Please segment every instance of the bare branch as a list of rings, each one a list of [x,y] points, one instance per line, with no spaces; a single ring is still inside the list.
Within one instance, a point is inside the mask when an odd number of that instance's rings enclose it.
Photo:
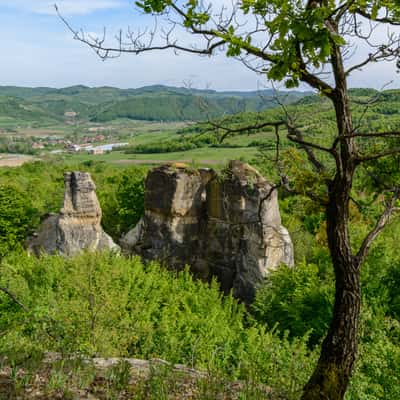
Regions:
[[[353,137],[355,138],[359,137],[366,138],[370,138],[389,137],[400,137],[400,131],[388,131],[388,132],[368,133],[355,133],[351,135],[343,135],[343,138]]]
[[[302,132],[298,129],[289,124],[287,126],[288,132],[287,138],[292,141],[300,145],[306,153],[308,159],[315,168],[319,173],[327,169],[316,157],[311,148],[329,153],[336,158],[334,153],[332,150],[304,140]]]
[[[29,312],[29,309],[21,302],[18,299],[9,289],[0,286],[0,291],[4,293],[10,298],[11,298],[13,302],[20,306],[25,312]]]
[[[400,188],[397,188],[391,198],[387,203],[383,212],[377,222],[375,226],[369,233],[365,238],[356,256],[358,267],[362,264],[373,242],[382,230],[383,230],[390,220],[390,218],[396,210],[396,204],[400,197]]]
[[[54,5],[57,15],[73,35],[74,39],[87,45],[93,49],[100,58],[104,60],[113,57],[117,57],[122,53],[132,53],[137,55],[141,53],[159,50],[165,50],[170,49],[202,55],[209,55],[213,54],[214,50],[226,43],[226,40],[220,38],[220,36],[216,32],[205,30],[201,31],[196,29],[193,33],[208,34],[213,35],[213,39],[220,39],[217,41],[211,42],[213,41],[209,39],[206,47],[199,49],[192,47],[178,45],[176,40],[171,40],[170,36],[173,30],[174,24],[168,32],[164,32],[164,38],[166,43],[163,45],[146,45],[141,43],[139,39],[144,33],[139,33],[135,39],[133,34],[130,30],[127,35],[131,41],[129,44],[123,43],[121,31],[117,37],[118,46],[104,46],[104,38],[100,39],[89,37],[87,38],[83,31],[75,30],[61,14],[56,4]],[[151,33],[151,44],[154,37],[154,32]]]
[[[388,17],[388,16],[383,17],[379,17],[373,18],[371,14],[367,12],[360,9],[357,9],[355,12],[365,18],[369,20],[370,20],[387,24],[395,26],[400,26],[400,21],[398,21]]]
[[[353,71],[358,70],[372,62],[376,63],[380,61],[392,61],[396,59],[400,56],[400,48],[398,44],[398,40],[395,40],[385,45],[381,45],[374,53],[370,53],[366,59],[359,63],[347,69],[345,73],[348,77]],[[398,47],[391,47],[396,46]]]
[[[368,133],[355,133],[348,135],[344,135],[336,137],[332,145],[331,150],[335,148],[337,148],[336,147],[340,141],[345,140],[349,138],[371,138],[369,139],[376,138],[395,138],[400,137],[400,131],[387,131],[389,132]]]
[[[364,156],[360,156],[356,157],[355,162],[360,163],[375,160],[389,156],[397,154],[400,154],[400,147],[397,147],[390,149],[370,155]]]
[[[208,122],[213,128],[218,129],[225,131],[225,132],[221,137],[219,141],[221,143],[228,137],[234,134],[246,132],[253,130],[256,130],[261,129],[267,127],[275,127],[275,128],[287,124],[283,121],[271,122],[266,122],[258,124],[255,124],[244,126],[237,128],[231,128],[215,122],[210,120]]]

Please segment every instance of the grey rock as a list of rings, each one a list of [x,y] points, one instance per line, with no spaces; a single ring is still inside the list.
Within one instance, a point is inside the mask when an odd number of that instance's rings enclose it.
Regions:
[[[202,222],[201,218],[204,205],[203,197],[204,187],[201,174],[197,170],[192,170],[181,164],[176,164],[171,166],[165,166],[153,169],[147,176],[145,184],[145,214],[139,224],[122,239],[121,244],[123,251],[130,253],[138,253],[146,260],[157,260],[167,266],[177,269],[182,269],[191,260],[198,251],[198,247]]]
[[[224,292],[232,291],[234,296],[250,303],[257,288],[271,270],[282,264],[290,266],[294,264],[293,247],[288,231],[281,225],[281,221],[276,190],[254,168],[238,161],[232,161],[227,169],[221,176],[210,170],[193,170],[182,165],[164,166],[151,170],[146,178],[145,193],[145,214],[138,226],[123,238],[122,243],[125,252],[138,254],[147,260],[157,260],[171,268],[182,269],[188,264],[195,276],[207,280],[217,277]]]
[[[79,172],[68,172],[64,174],[65,189],[63,207],[58,214],[51,215],[43,221],[35,237],[31,239],[28,246],[30,250],[37,254],[44,252],[51,254],[63,254],[69,256],[73,255],[83,250],[94,251],[108,249],[118,251],[119,247],[114,243],[110,236],[105,233],[101,226],[101,208],[95,192],[96,188],[94,183],[91,178],[89,173]]]
[[[217,276],[225,293],[232,289],[234,296],[249,302],[253,299],[256,289],[270,271],[282,264],[290,266],[294,264],[293,247],[290,237],[286,229],[282,226],[278,203],[277,192],[255,169],[246,164],[236,161],[232,161],[223,178],[211,180],[207,186],[207,208],[208,212],[207,237],[211,239],[205,249],[211,275]]]

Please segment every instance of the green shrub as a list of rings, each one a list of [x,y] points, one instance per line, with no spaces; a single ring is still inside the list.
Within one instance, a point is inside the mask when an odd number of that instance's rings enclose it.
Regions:
[[[283,332],[288,330],[290,337],[302,337],[310,331],[310,344],[315,346],[324,336],[331,321],[333,297],[333,282],[330,284],[322,280],[317,266],[312,264],[301,263],[294,268],[282,266],[268,276],[265,283],[258,291],[255,302],[252,307],[258,321],[263,321],[270,329],[277,325],[277,329]]]
[[[126,356],[140,358],[162,358],[174,363],[183,363],[187,365],[225,375],[231,380],[236,378],[255,380],[277,388],[289,398],[296,398],[312,368],[315,352],[310,359],[306,343],[307,338],[290,341],[285,337],[281,338],[258,324],[247,320],[245,308],[230,296],[223,298],[216,283],[209,285],[193,279],[188,271],[173,273],[155,264],[144,266],[136,258],[128,259],[110,254],[83,254],[72,259],[55,256],[44,256],[38,259],[19,252],[6,258],[1,266],[1,284],[8,287],[31,311],[27,314],[7,297],[0,294],[0,353],[18,361],[29,359],[33,353],[56,351],[66,354],[81,354],[89,356]]]
[[[32,204],[28,195],[15,187],[11,185],[0,184],[0,258],[22,244],[31,229],[31,226],[35,224],[34,220],[38,218],[36,211],[33,209]]]
[[[363,310],[360,327],[361,337],[359,348],[359,356],[351,383],[347,394],[346,399],[351,400],[396,400],[399,398],[400,378],[400,325],[399,321],[384,316],[382,313],[374,311],[366,305]]]

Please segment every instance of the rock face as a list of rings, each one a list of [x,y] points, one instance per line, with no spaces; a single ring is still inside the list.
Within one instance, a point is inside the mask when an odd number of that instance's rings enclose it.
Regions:
[[[211,180],[207,186],[207,235],[206,258],[211,274],[217,276],[223,290],[227,292],[232,289],[234,296],[247,300],[253,299],[255,287],[265,278],[269,270],[276,268],[282,263],[290,266],[294,264],[292,242],[286,229],[281,225],[281,221],[276,190],[254,169],[248,165],[237,161],[232,161],[226,173],[224,178]]]
[[[189,264],[192,271],[198,278],[209,279],[214,276],[218,279],[224,292],[233,291],[234,296],[248,302],[254,297],[255,290],[270,270],[283,263],[292,266],[294,262],[292,242],[288,233],[281,223],[276,190],[254,169],[248,165],[234,160],[221,177],[210,170],[191,170],[183,165],[165,166],[153,169],[147,176],[145,188],[145,215],[136,228],[127,234],[120,243],[126,252],[140,254],[145,260],[157,260],[170,267],[180,269]]]
[[[180,268],[193,259],[193,253],[200,240],[200,233],[202,209],[202,193],[204,189],[199,171],[192,171],[182,168],[161,167],[153,170],[147,177],[145,184],[145,215],[142,222],[138,228],[128,235],[137,234],[139,249],[135,242],[136,250],[146,259],[150,260],[157,259],[171,267]],[[141,234],[136,231],[141,230]]]
[[[107,249],[119,250],[119,248],[107,234],[103,230],[101,226],[101,209],[95,192],[96,188],[91,178],[89,173],[79,172],[67,172],[64,176],[65,186],[64,203],[60,213],[51,215],[43,221],[35,238],[31,239],[28,247],[35,253],[46,252],[52,254],[60,253],[69,256],[83,250],[93,251]]]

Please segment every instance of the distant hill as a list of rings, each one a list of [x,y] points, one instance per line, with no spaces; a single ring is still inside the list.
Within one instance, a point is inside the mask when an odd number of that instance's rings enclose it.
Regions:
[[[400,89],[387,90],[380,92],[374,89],[356,88],[350,90],[353,118],[359,125],[359,132],[374,132],[398,130],[400,125]],[[304,97],[288,106],[286,111],[296,118],[296,124],[312,136],[319,137],[326,141],[328,132],[335,134],[336,130],[336,120],[332,104],[327,98],[314,95]],[[285,118],[285,112],[280,106],[260,113],[246,112],[214,121],[226,127],[236,128],[258,124],[263,121],[276,121]],[[180,130],[177,136],[181,135],[180,141],[183,136],[189,137],[191,135],[203,137],[199,134],[203,134],[213,130],[213,126],[205,123],[191,125]],[[265,128],[260,131],[273,131],[269,128]],[[249,134],[245,130],[243,134]]]
[[[3,122],[11,121],[12,125],[18,124],[18,122],[35,122],[39,124],[46,124],[59,122],[59,119],[54,115],[49,113],[40,106],[34,103],[15,97],[3,95],[0,95],[0,120]]]
[[[77,118],[82,121],[108,122],[121,118],[138,120],[163,121],[204,120],[208,118],[215,118],[245,112],[259,112],[273,108],[277,106],[276,95],[284,104],[295,104],[299,106],[310,104],[323,104],[326,100],[310,92],[291,91],[277,92],[269,90],[243,92],[239,91],[218,91],[156,85],[133,89],[121,89],[107,86],[92,88],[80,85],[59,89],[42,87],[34,88],[7,86],[0,87],[0,121],[5,125],[8,120],[12,126],[21,123],[40,125],[65,121],[64,112],[73,111],[77,113]],[[382,103],[381,108],[383,113],[392,114],[398,113],[399,95],[399,90],[390,90],[379,92],[373,89],[350,89],[351,96],[362,102],[379,95]]]
[[[276,106],[275,97],[276,93],[271,90],[244,92],[237,91],[219,92],[211,90],[205,90],[154,85],[135,89],[122,89],[111,87],[100,87],[92,88],[80,85],[60,89],[41,87],[36,88],[5,86],[0,87],[0,95],[5,103],[7,98],[13,106],[8,108],[4,106],[0,111],[0,118],[14,118],[23,121],[33,121],[37,123],[44,120],[61,120],[67,111],[76,111],[79,119],[106,122],[119,118],[125,118],[142,120],[165,121],[197,120],[248,111],[260,111]],[[291,91],[278,93],[284,103],[292,103],[310,94],[310,92]],[[31,109],[31,113],[20,111],[24,109]],[[11,111],[12,107],[18,112]]]

